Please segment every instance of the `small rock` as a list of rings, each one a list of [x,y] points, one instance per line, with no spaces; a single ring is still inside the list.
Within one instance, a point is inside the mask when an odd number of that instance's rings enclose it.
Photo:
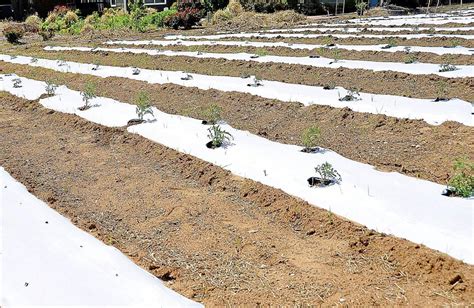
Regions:
[[[463,281],[461,275],[457,274],[451,279],[450,279],[449,283],[451,284],[449,285],[453,285],[457,283],[462,283]]]

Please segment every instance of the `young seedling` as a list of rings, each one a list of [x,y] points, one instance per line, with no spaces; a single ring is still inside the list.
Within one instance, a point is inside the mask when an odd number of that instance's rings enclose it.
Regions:
[[[221,119],[222,108],[216,104],[212,104],[206,108],[202,111],[202,115],[203,121],[202,119],[202,124],[207,125],[216,125],[222,118]]]
[[[139,75],[141,71],[140,70],[139,68],[133,68],[132,73],[134,75]]]
[[[338,172],[334,169],[330,163],[326,162],[322,164],[315,167],[315,172],[320,176],[318,177],[312,177],[308,179],[308,182],[311,187],[317,186],[318,187],[322,187],[341,182],[342,178]]]
[[[19,78],[14,78],[16,79],[12,79],[13,84],[13,88],[21,88],[22,86],[22,80]]]
[[[318,151],[318,147],[317,146],[320,140],[321,135],[321,131],[319,127],[315,126],[312,126],[303,131],[303,133],[301,139],[304,146],[304,148],[300,151],[307,153],[313,153]]]
[[[254,76],[253,81],[253,83],[247,84],[247,86],[252,87],[256,87],[263,86],[262,80],[256,76]]]
[[[450,100],[446,97],[447,95],[447,90],[448,84],[444,81],[439,81],[437,84],[437,98],[433,101],[437,102],[442,101],[446,101]]]
[[[93,67],[92,68],[93,71],[95,71],[99,70],[100,66],[101,65],[97,62],[95,62]]]
[[[474,162],[470,161],[467,157],[462,157],[456,159],[453,165],[454,173],[450,178],[448,182],[448,187],[443,193],[443,195],[450,196],[457,196],[467,198],[474,196]]]
[[[84,105],[83,106],[78,108],[79,110],[83,111],[88,109],[91,108],[90,101],[95,98],[96,98],[96,86],[94,83],[90,82],[86,82],[86,83],[82,92],[81,93],[82,99],[84,103]]]
[[[395,39],[391,38],[389,39],[389,43],[381,48],[384,49],[389,49],[393,47],[396,47],[397,46],[396,43]]]
[[[181,76],[181,80],[185,80],[188,81],[193,79],[193,76],[192,75],[188,73],[183,73],[185,74],[182,78]]]
[[[144,116],[147,114],[154,116],[152,109],[150,105],[150,99],[147,93],[145,92],[139,92],[136,103],[137,107],[136,108],[136,113],[140,121],[143,121]]]
[[[405,64],[411,64],[416,63],[418,62],[418,58],[415,54],[411,53],[407,53],[406,59],[405,60]]]
[[[439,72],[446,72],[455,71],[459,69],[454,65],[447,63],[443,63],[445,64],[441,64],[440,67]]]
[[[49,96],[53,96],[54,95],[57,88],[57,85],[50,81],[46,81],[45,91],[46,91]]]
[[[66,61],[62,59],[58,59],[57,62],[58,66],[62,67],[60,66],[65,66],[67,65]]]
[[[233,136],[228,132],[224,130],[218,125],[212,125],[208,130],[208,137],[212,140],[206,144],[207,147],[213,149],[220,147],[225,143],[230,141],[233,140]]]
[[[30,63],[37,63],[38,61],[38,59],[36,58],[31,58]]]
[[[324,88],[322,89],[327,90],[331,90],[335,89],[336,86],[334,82],[330,82],[322,87]]]
[[[409,46],[405,46],[404,49],[405,53],[409,54],[410,52],[411,54],[411,47]]]
[[[333,53],[333,61],[328,64],[338,63],[341,58],[340,52],[339,48],[334,48],[332,49]]]
[[[339,101],[356,101],[361,99],[360,96],[360,94],[358,90],[354,88],[350,88],[347,93],[344,97],[340,98],[339,97]]]
[[[267,50],[263,48],[259,49],[257,49],[256,54],[257,56],[262,57],[267,56],[268,54]]]

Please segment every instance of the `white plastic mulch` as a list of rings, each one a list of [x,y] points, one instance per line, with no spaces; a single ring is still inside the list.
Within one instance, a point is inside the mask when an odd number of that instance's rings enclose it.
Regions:
[[[346,24],[323,24],[319,26],[310,26],[294,28],[276,29],[272,29],[260,31],[262,33],[299,32],[307,32],[305,31],[314,32],[335,32],[337,31],[349,33],[358,33],[367,31],[374,32],[414,32],[423,31],[446,32],[469,31],[473,31],[474,27],[434,27],[430,28],[426,27],[372,27],[368,28],[364,27],[350,27]]]
[[[393,172],[389,173],[375,170],[372,166],[350,160],[330,150],[322,149],[317,153],[302,153],[300,147],[278,143],[259,137],[248,132],[235,129],[226,124],[222,124],[222,128],[231,133],[234,139],[222,148],[210,149],[204,145],[209,141],[207,127],[198,120],[182,116],[166,114],[153,107],[154,119],[149,115],[147,123],[128,127],[129,131],[179,151],[196,157],[222,167],[237,175],[254,180],[279,189],[319,207],[323,208],[373,229],[407,239],[441,251],[469,263],[474,263],[473,228],[473,213],[472,200],[446,197],[440,195],[444,187],[438,184],[410,177]],[[124,126],[128,119],[135,118],[135,106],[100,97],[93,99],[92,104],[96,106],[85,111],[77,110],[83,103],[81,95],[64,87],[59,87],[55,96],[40,100],[40,104],[56,111],[72,113],[91,121],[108,126]],[[315,174],[314,167],[324,162],[329,162],[342,175],[342,181],[338,184],[323,188],[313,188],[308,186],[307,179]],[[32,99],[44,89],[46,84],[42,82],[21,78],[21,87],[15,89],[13,80],[19,77],[4,75],[0,85],[0,90]]]
[[[364,34],[362,33],[358,34],[320,33],[316,34],[308,33],[266,33],[254,32],[252,33],[233,33],[221,34],[199,35],[171,35],[165,36],[165,39],[174,40],[180,39],[181,40],[216,40],[232,38],[258,38],[269,39],[292,38],[308,38],[308,39],[324,37],[349,38],[366,38],[385,39],[393,38],[412,39],[435,38],[454,38],[471,40],[474,39],[474,35],[454,34]]]
[[[347,107],[358,112],[366,112],[402,118],[421,119],[431,124],[437,125],[449,120],[456,121],[470,126],[474,124],[472,114],[473,104],[457,99],[437,102],[427,99],[417,99],[397,96],[362,93],[351,101],[339,100],[348,94],[348,90],[337,87],[332,90],[325,90],[321,87],[303,85],[264,80],[260,82],[261,86],[253,87],[254,81],[250,78],[188,74],[178,71],[166,71],[142,69],[134,76],[134,69],[130,67],[102,66],[96,69],[96,65],[73,62],[62,62],[44,59],[37,59],[33,63],[30,57],[0,55],[0,61],[47,68],[62,72],[86,74],[102,77],[121,77],[161,84],[172,83],[187,87],[194,87],[205,90],[212,89],[223,91],[234,91],[282,101],[293,102],[299,102],[305,105],[318,104],[341,108]]]
[[[78,228],[43,202],[28,192],[26,188],[0,167],[0,229],[2,245],[0,246],[1,266],[0,280],[1,286],[0,305],[4,307],[45,306],[102,306],[173,307],[201,307],[201,305],[189,300],[164,286],[161,281],[135,264],[114,247],[108,246]],[[34,86],[30,89],[39,93],[39,89]]]
[[[174,40],[117,40],[115,41],[108,41],[104,44],[111,45],[132,45],[139,46],[143,45],[170,46],[212,46],[216,45],[227,46],[250,47],[262,48],[271,47],[283,47],[293,49],[303,49],[312,50],[320,48],[341,49],[347,50],[364,51],[395,52],[406,52],[413,53],[417,52],[432,53],[440,55],[448,54],[469,55],[474,55],[474,48],[468,48],[460,46],[439,47],[419,46],[394,46],[386,49],[387,44],[369,45],[346,45],[336,44],[330,47],[326,45],[277,42],[236,41],[203,40],[201,41]]]

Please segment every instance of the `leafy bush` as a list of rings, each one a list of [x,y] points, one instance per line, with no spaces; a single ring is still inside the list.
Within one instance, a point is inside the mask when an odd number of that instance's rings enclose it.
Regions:
[[[301,138],[303,144],[305,148],[302,150],[305,152],[313,152],[318,144],[319,141],[321,136],[321,132],[319,127],[315,126],[311,126],[305,130],[304,131]]]
[[[222,146],[225,142],[229,142],[233,139],[232,135],[228,132],[224,130],[218,125],[212,125],[208,130],[209,133],[207,137],[211,139],[207,146],[210,148],[217,148]]]
[[[22,26],[18,24],[8,24],[3,30],[3,34],[9,43],[14,44],[19,44],[19,40],[24,36],[25,32],[23,26]]]
[[[455,195],[467,198],[474,195],[474,162],[471,161],[466,157],[456,159],[453,165],[454,175],[448,180],[448,185],[453,188]]]
[[[36,15],[31,15],[27,17],[24,23],[26,28],[28,32],[36,33],[40,31],[43,22],[41,18]]]
[[[82,92],[81,90],[82,101],[83,100],[84,104],[81,108],[80,106],[80,110],[85,110],[90,108],[90,100],[96,98],[96,85],[92,82],[86,82],[86,83]]]
[[[215,104],[212,104],[202,111],[202,116],[204,125],[205,124],[216,125],[221,119],[221,115],[222,109],[221,107]]]
[[[230,11],[226,9],[222,9],[215,12],[212,17],[211,24],[216,24],[228,21],[235,17]]]
[[[202,12],[198,7],[187,6],[189,7],[180,8],[176,14],[168,16],[165,20],[165,25],[174,29],[182,28],[186,30],[191,28],[197,24],[200,20],[202,16]]]
[[[326,162],[322,164],[315,167],[315,171],[323,181],[329,181],[333,182],[338,183],[343,180],[342,179],[342,178],[338,172],[334,169],[330,163]]]
[[[136,108],[136,113],[140,121],[142,121],[144,116],[147,114],[149,114],[153,115],[153,113],[152,109],[150,105],[150,99],[147,93],[145,92],[139,92],[136,103],[137,107]]]

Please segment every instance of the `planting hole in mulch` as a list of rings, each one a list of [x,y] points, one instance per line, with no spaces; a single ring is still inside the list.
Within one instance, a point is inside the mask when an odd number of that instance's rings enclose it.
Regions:
[[[438,97],[433,101],[436,102],[442,102],[451,100],[448,98]]]
[[[309,58],[320,58],[320,56],[318,55],[310,55]]]
[[[454,197],[456,196],[456,192],[454,188],[448,187],[447,188],[443,190],[441,194],[444,196],[450,197]]]
[[[318,177],[311,177],[307,179],[307,181],[310,187],[324,187],[329,186],[334,184],[336,182],[333,180],[325,180]]]
[[[317,153],[321,150],[320,149],[319,147],[315,147],[311,148],[306,147],[302,149],[301,148],[301,152],[306,153]]]
[[[83,111],[90,109],[92,106],[88,105],[86,106],[84,106],[78,107],[78,110]]]
[[[334,86],[326,85],[322,88],[325,90],[332,90],[336,88]]]
[[[127,126],[129,126],[141,124],[145,122],[145,120],[143,119],[132,119],[127,122]]]
[[[214,149],[218,148],[222,146],[222,143],[215,145],[214,145],[212,141],[208,141],[210,142],[206,143],[206,147],[210,149]]]

